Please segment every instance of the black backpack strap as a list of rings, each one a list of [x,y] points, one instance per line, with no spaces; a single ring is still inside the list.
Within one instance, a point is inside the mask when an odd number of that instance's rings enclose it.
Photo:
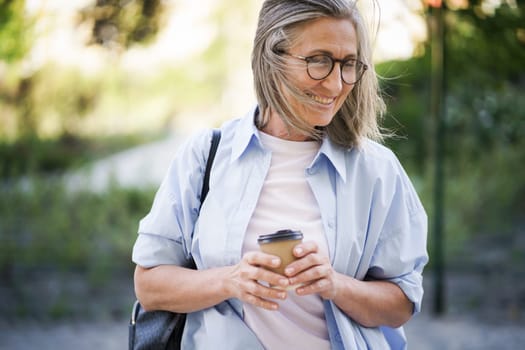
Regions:
[[[144,341],[148,348],[172,348],[179,349],[186,318],[186,314],[182,313],[172,313],[164,311],[146,312],[142,309],[140,304],[137,299],[133,307],[129,328],[129,335],[128,346],[130,350],[138,348],[144,348]],[[219,129],[214,129],[213,131],[209,153],[206,165],[201,194],[201,206],[204,201],[209,189],[209,181],[211,169],[219,143],[221,137],[221,133]],[[195,263],[192,257],[189,268],[196,269]],[[136,321],[142,317],[139,328],[136,327]],[[148,330],[148,326],[154,325],[156,327]],[[157,329],[160,324],[162,329]],[[136,335],[140,330],[140,336]],[[154,333],[150,333],[153,329]],[[137,339],[139,343],[136,343]]]
[[[207,161],[203,180],[203,184],[201,192],[201,206],[204,201],[206,197],[209,190],[209,182],[212,165],[214,160],[217,149],[220,141],[221,135],[221,131],[218,129],[213,129],[213,131],[209,153]]]

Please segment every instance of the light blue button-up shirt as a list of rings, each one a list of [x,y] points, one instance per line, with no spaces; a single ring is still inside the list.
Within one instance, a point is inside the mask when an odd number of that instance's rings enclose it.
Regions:
[[[386,280],[397,284],[414,304],[414,312],[419,312],[423,295],[422,271],[428,260],[426,249],[427,217],[415,191],[403,168],[392,152],[383,146],[368,140],[349,150],[336,146],[326,137],[306,174],[307,180],[318,202],[327,239],[332,264],[335,270],[361,280],[367,279]],[[150,213],[140,222],[139,233],[133,252],[133,261],[141,266],[150,267],[165,264],[187,265],[192,256],[199,270],[236,264],[240,261],[243,241],[247,226],[255,207],[270,165],[271,153],[262,146],[254,120],[254,109],[243,118],[230,121],[221,126],[222,136],[213,166],[208,196],[200,209],[200,195],[203,175],[210,143],[211,131],[201,132],[190,138],[178,151],[157,193]],[[239,299],[230,299],[215,306],[189,314],[183,336],[183,349],[216,349],[219,343],[223,349],[263,349],[258,339],[243,321],[242,304]],[[361,326],[346,315],[332,301],[324,301],[324,307],[332,349],[406,349],[406,339],[402,328],[395,329],[387,327],[369,328]]]

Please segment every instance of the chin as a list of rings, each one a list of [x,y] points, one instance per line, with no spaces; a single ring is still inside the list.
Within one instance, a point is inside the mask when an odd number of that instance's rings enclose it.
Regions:
[[[320,112],[314,113],[311,112],[307,114],[307,119],[311,125],[318,127],[324,127],[330,124],[335,116],[336,112],[324,113],[318,113]]]

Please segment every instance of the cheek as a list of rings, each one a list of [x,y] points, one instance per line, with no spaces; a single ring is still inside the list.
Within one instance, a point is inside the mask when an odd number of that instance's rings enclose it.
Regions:
[[[351,93],[353,89],[353,86],[350,86],[342,93],[338,102],[339,105],[338,108],[341,107],[344,102],[348,97]]]
[[[295,82],[297,87],[301,90],[311,89],[312,88],[319,84],[319,81],[316,81],[312,79],[308,76],[306,72],[304,72],[297,77]]]
[[[296,74],[291,78],[290,82],[298,91],[298,92],[302,94],[306,91],[313,90],[318,82],[314,81],[308,76],[305,74]],[[294,97],[285,87],[284,94],[285,100],[294,108],[298,111],[303,112],[307,110],[307,106],[301,101]]]
[[[349,85],[351,86],[346,86],[343,94],[345,96],[345,100],[353,90],[354,89],[354,85]]]
[[[305,91],[313,88],[320,83],[310,78],[306,71],[305,67],[297,67],[291,70],[288,78],[291,84],[300,91]]]

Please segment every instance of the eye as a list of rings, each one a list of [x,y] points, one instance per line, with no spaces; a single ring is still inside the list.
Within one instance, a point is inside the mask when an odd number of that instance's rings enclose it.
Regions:
[[[357,61],[355,59],[351,59],[349,60],[344,63],[344,67],[342,68],[347,69],[352,69],[356,67]]]
[[[308,58],[308,63],[313,65],[324,66],[331,66],[331,58],[325,55],[316,55]]]

